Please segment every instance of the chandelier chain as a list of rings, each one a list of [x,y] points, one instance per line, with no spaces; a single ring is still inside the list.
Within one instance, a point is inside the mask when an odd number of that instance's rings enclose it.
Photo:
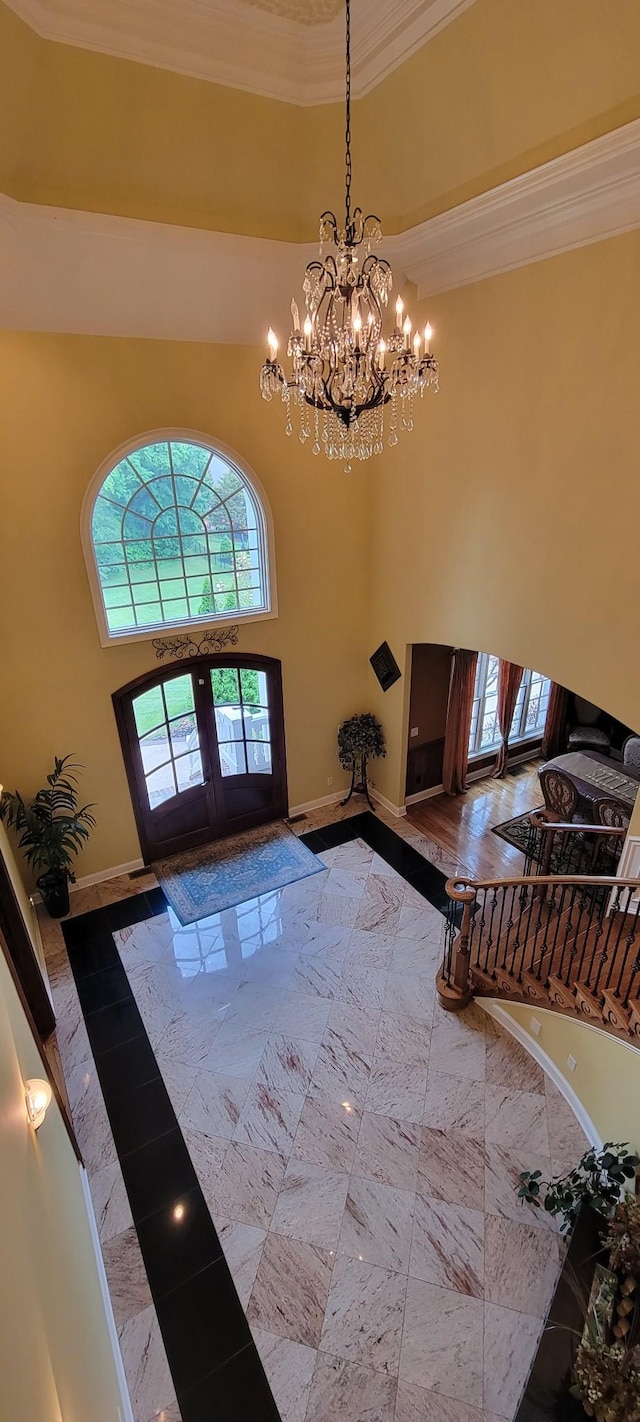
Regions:
[[[346,0],[346,118],[345,141],[345,231],[348,235],[351,221],[351,187],[352,171],[351,148],[351,31],[350,0]]]

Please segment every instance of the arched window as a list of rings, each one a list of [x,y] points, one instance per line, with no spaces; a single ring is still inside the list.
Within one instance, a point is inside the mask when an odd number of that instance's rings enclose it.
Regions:
[[[99,472],[90,488],[83,513],[83,535],[94,599],[106,642],[168,627],[174,630],[187,624],[269,615],[272,610],[269,573],[269,534],[265,507],[252,480],[227,451],[195,437],[184,435],[162,438],[158,436],[121,449]]]

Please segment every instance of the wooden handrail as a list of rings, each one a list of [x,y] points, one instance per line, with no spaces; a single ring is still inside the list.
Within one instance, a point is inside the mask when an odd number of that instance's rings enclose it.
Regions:
[[[588,875],[540,875],[538,876],[517,876],[509,878],[485,880],[466,878],[452,878],[447,881],[445,887],[448,896],[457,902],[472,903],[479,889],[538,886],[544,885],[555,886],[562,885],[607,887],[616,888],[633,888],[640,891],[640,878]]]
[[[550,820],[544,817],[547,812],[540,810],[531,812],[528,819],[535,827],[546,831],[577,832],[611,837],[615,835],[626,837],[628,830],[622,827],[618,827],[590,824],[569,823]]]

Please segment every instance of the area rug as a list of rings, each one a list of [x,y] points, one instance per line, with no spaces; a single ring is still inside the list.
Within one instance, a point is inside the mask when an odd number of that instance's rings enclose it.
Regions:
[[[586,842],[581,832],[562,842],[559,836],[554,836],[554,844],[549,867],[550,874],[590,873],[589,854],[598,845],[597,873],[601,875],[615,872],[619,854],[608,854],[595,839]],[[543,864],[543,831],[538,830],[530,823],[530,815],[545,806],[537,806],[514,818],[492,827],[492,832],[519,850],[525,856],[529,855],[534,863]]]
[[[183,925],[206,918],[266,893],[324,871],[326,866],[283,824],[276,822],[155,862],[153,868],[165,895]]]

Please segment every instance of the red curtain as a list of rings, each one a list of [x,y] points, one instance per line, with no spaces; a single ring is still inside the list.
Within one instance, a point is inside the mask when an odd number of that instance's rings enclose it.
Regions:
[[[545,760],[551,759],[558,755],[563,748],[569,695],[568,689],[558,683],[552,682],[550,690],[549,700],[542,741],[541,754]]]
[[[458,648],[454,654],[454,662],[446,724],[443,770],[443,783],[446,793],[453,795],[466,791],[466,774],[478,652]]]
[[[523,673],[522,667],[504,660],[500,658],[498,678],[498,720],[502,741],[494,771],[494,776],[501,777],[505,775],[507,770],[509,736],[519,690]]]

